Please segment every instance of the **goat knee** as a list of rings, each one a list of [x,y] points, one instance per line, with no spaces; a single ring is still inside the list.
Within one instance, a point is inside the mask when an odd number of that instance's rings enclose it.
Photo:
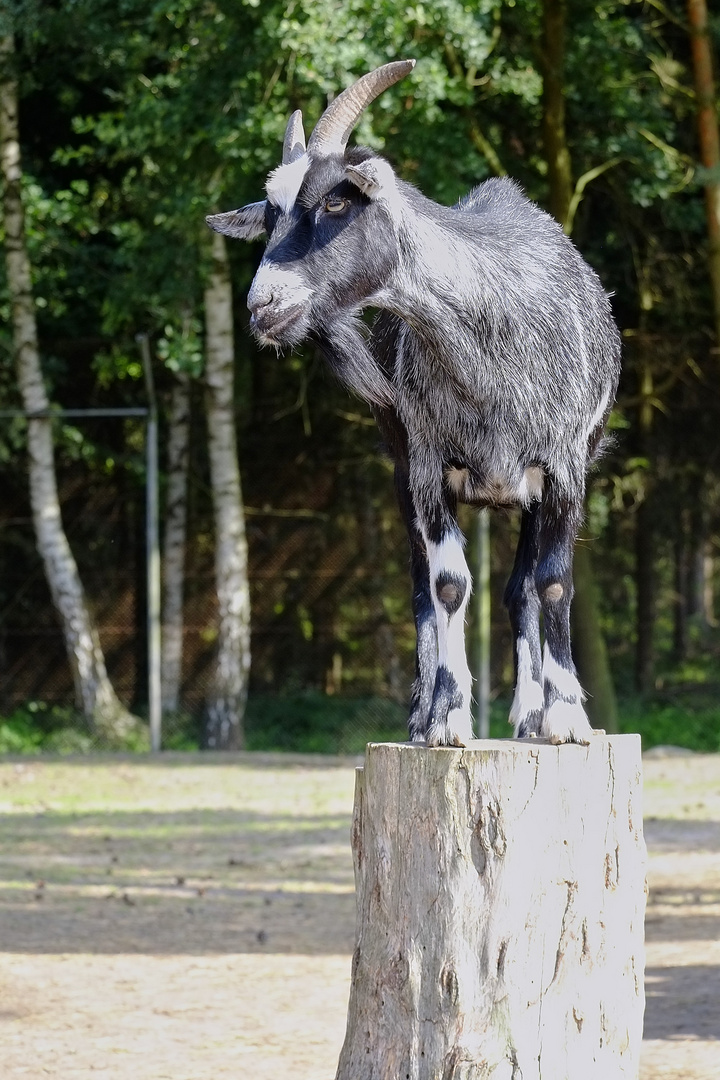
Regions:
[[[468,582],[464,575],[448,571],[442,571],[436,577],[434,583],[437,597],[449,618],[459,610],[466,596],[468,588]]]
[[[556,565],[552,566],[539,567],[535,574],[535,582],[537,593],[541,603],[544,607],[553,606],[562,602],[569,603],[572,598],[573,591],[572,582],[572,568]]]

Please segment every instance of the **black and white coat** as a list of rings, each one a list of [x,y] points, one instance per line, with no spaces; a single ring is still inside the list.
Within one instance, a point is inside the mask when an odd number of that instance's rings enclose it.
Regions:
[[[397,177],[388,161],[366,149],[332,145],[313,152],[313,140],[268,177],[265,201],[207,219],[214,229],[246,240],[267,232],[268,244],[248,297],[252,329],[261,342],[281,347],[314,340],[339,378],[371,404],[395,470],[398,499],[410,542],[414,616],[417,630],[417,669],[408,721],[411,739],[433,745],[464,745],[471,737],[471,676],[465,654],[464,619],[472,584],[456,515],[458,503],[521,507],[521,532],[513,570],[505,595],[515,642],[516,685],[510,717],[517,737],[540,736],[555,742],[588,742],[591,732],[571,654],[570,629],[573,548],[583,511],[586,472],[598,449],[619,378],[620,340],[601,282],[557,224],[508,179],[488,179],[452,208],[437,205]],[[381,311],[369,336],[357,315],[368,305]]]

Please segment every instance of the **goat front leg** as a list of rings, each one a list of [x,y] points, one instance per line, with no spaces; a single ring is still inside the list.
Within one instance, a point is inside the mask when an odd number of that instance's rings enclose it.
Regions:
[[[457,528],[443,535],[437,543],[426,537],[430,583],[437,625],[438,651],[438,662],[429,724],[426,736],[427,746],[465,746],[473,737],[471,711],[471,697],[472,679],[466,656],[464,625],[466,610],[471,590],[471,576],[463,553],[464,539]]]
[[[513,726],[515,739],[541,735],[544,715],[544,701],[540,631],[540,603],[535,583],[535,575],[538,553],[538,534],[540,507],[537,502],[522,512],[520,533],[513,570],[505,591],[504,600],[509,615],[513,637],[515,680],[515,689],[509,720]]]
[[[583,706],[584,694],[578,680],[571,652],[570,629],[570,609],[573,593],[572,569],[574,545],[582,514],[582,498],[563,498],[550,478],[541,506],[538,545],[538,560],[535,572],[535,584],[542,609],[545,635],[542,671],[543,678],[544,712],[541,733],[553,744],[570,743],[589,744],[592,730]]]
[[[398,449],[397,429],[389,432],[396,436],[394,445],[389,440],[386,425],[385,436],[387,442],[393,447],[396,457],[395,478],[396,493],[402,518],[407,530],[410,549],[410,567],[412,586],[412,607],[416,633],[415,678],[412,689],[408,725],[410,739],[414,742],[424,742],[429,724],[438,662],[438,649],[435,611],[431,594],[428,559],[424,540],[418,527],[416,510],[410,489],[406,455],[402,446]]]
[[[437,632],[438,658],[430,715],[425,740],[428,746],[464,746],[473,737],[471,713],[471,692],[472,680],[466,657],[464,627],[465,614],[471,590],[471,577],[464,555],[464,539],[456,524],[432,531],[422,527],[428,561],[430,590],[434,609]]]
[[[425,741],[430,722],[438,664],[438,640],[435,608],[431,592],[430,573],[426,546],[414,521],[409,527],[411,556],[412,606],[416,632],[416,672],[412,690],[408,725],[411,742],[421,742]]]
[[[442,463],[424,446],[424,454],[417,445],[415,455],[410,455],[409,484],[416,513],[417,526],[422,536],[427,556],[430,594],[434,608],[437,636],[437,665],[429,720],[425,737],[427,746],[462,746],[472,739],[471,700],[472,679],[466,659],[464,635],[464,618],[471,590],[471,576],[463,553],[464,539],[457,525],[455,496],[445,487]]]
[[[416,671],[412,690],[408,724],[410,739],[414,742],[425,741],[430,722],[438,664],[438,648],[436,615],[431,593],[428,558],[420,535],[411,538],[411,571],[413,587],[412,605],[416,631]]]
[[[436,621],[430,586],[428,559],[424,540],[418,524],[418,516],[410,484],[410,476],[407,432],[394,409],[373,406],[373,410],[385,447],[395,463],[394,475],[397,501],[409,540],[412,589],[412,607],[416,633],[415,678],[412,689],[408,725],[410,739],[414,742],[424,742],[429,724],[437,669],[438,655]],[[394,362],[394,354],[387,358],[386,368],[390,370]]]

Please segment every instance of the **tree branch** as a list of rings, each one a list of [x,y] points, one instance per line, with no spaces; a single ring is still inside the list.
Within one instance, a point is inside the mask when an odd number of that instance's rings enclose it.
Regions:
[[[566,219],[564,223],[564,231],[570,236],[573,227],[575,215],[584,195],[585,189],[590,182],[617,165],[623,160],[620,156],[605,162],[587,171],[579,177],[575,184],[574,189],[568,208]]]

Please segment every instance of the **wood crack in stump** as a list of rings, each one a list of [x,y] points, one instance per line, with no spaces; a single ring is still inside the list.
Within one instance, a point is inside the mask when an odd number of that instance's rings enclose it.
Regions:
[[[502,812],[500,802],[496,799],[482,802],[478,824],[478,834],[481,846],[488,855],[492,851],[497,857],[503,857],[507,849],[507,842],[502,825]]]
[[[551,980],[548,986],[548,990],[555,983],[558,977],[561,964],[565,956],[568,941],[571,937],[570,930],[567,924],[570,910],[574,898],[578,888],[578,881],[565,881],[564,883],[567,887],[567,899],[562,921],[561,928],[560,937],[556,954],[554,972]]]
[[[605,887],[609,890],[614,890],[618,887],[619,881],[619,847],[617,844],[613,852],[606,852],[605,863]]]

